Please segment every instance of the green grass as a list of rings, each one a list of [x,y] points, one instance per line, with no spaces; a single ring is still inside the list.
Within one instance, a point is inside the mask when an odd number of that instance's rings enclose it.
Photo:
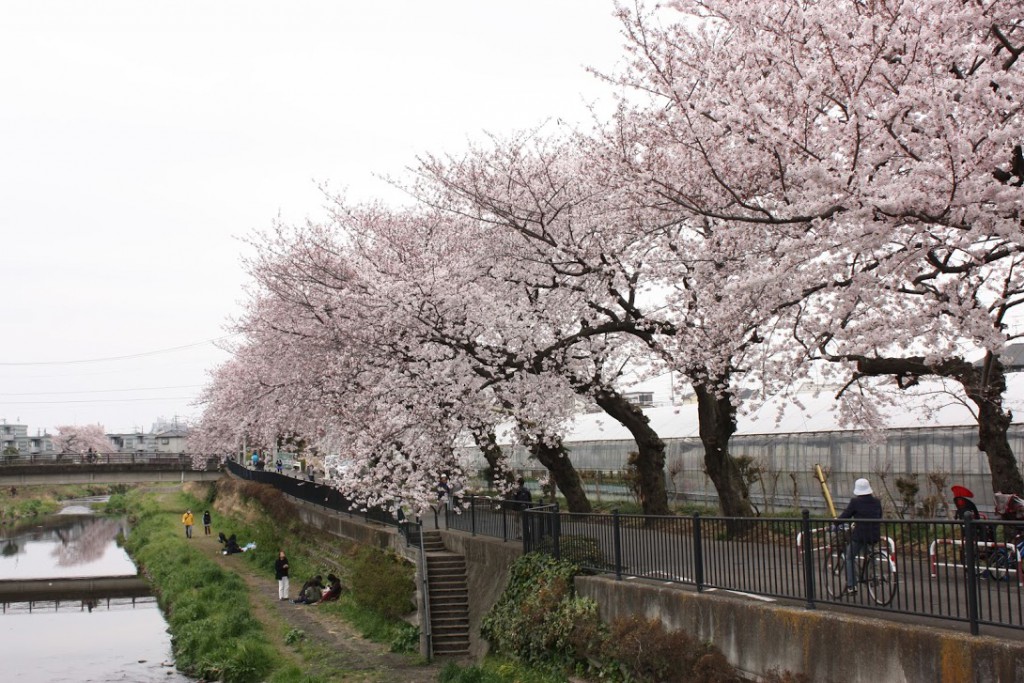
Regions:
[[[136,520],[125,546],[157,587],[161,606],[167,616],[176,663],[179,669],[193,677],[237,683],[255,683],[266,680],[270,673],[282,665],[281,657],[265,641],[261,625],[250,613],[247,589],[241,578],[220,568],[217,564],[186,544],[178,532],[178,509],[161,508],[156,502],[138,495],[130,495],[128,504]]]
[[[320,604],[317,608],[329,613],[338,615],[351,625],[364,637],[374,642],[389,644],[392,652],[411,653],[418,652],[419,640],[419,629],[403,621],[386,617],[375,611],[360,604],[349,594],[344,594],[337,602]]]
[[[110,494],[122,494],[129,489],[125,484],[71,484],[49,485],[16,486],[16,494],[12,496],[10,488],[0,489],[0,519],[5,525],[56,513],[62,508],[61,501],[77,498]],[[97,506],[97,510],[102,510],[102,506]]]
[[[540,669],[512,660],[491,655],[478,665],[463,667],[453,663],[448,664],[441,672],[438,679],[438,683],[566,683],[569,679],[563,674]]]
[[[318,531],[300,523],[288,524],[271,517],[269,512],[251,524],[218,510],[215,519],[216,527],[236,534],[241,546],[251,541],[256,543],[256,549],[240,555],[262,573],[272,577],[274,564],[279,549],[284,548],[289,560],[291,582],[296,592],[307,578],[319,574],[326,578],[328,573],[337,573],[347,589],[360,555],[354,543]],[[317,609],[336,614],[350,624],[364,637],[373,642],[387,644],[394,653],[417,653],[419,644],[419,629],[403,621],[357,601],[350,592],[345,592],[337,602],[318,605]],[[191,497],[185,504],[191,504],[194,510],[216,507],[215,498],[210,496],[211,503]],[[322,556],[325,550],[336,556],[337,560],[325,561]],[[382,571],[387,570],[387,563],[381,563],[375,570]]]

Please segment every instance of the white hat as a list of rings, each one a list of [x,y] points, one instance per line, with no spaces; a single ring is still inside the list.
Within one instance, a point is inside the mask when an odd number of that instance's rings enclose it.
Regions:
[[[869,495],[873,493],[872,489],[868,480],[864,478],[856,479],[853,492],[854,496]]]

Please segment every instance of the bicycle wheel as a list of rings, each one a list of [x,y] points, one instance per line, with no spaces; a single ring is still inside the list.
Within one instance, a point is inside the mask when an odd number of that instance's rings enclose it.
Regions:
[[[829,598],[836,598],[842,596],[845,586],[845,553],[833,551],[829,553],[824,569],[822,581],[825,591]]]
[[[1007,577],[1011,568],[1015,568],[1011,555],[1006,548],[997,548],[989,554],[984,575],[995,580],[1002,580]]]
[[[897,575],[889,560],[888,553],[882,551],[871,553],[865,561],[863,569],[869,595],[876,604],[883,606],[889,605],[894,598],[897,590]]]

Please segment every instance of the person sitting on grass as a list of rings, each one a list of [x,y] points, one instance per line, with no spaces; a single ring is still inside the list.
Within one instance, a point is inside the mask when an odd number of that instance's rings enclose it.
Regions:
[[[233,534],[229,537],[225,537],[224,533],[220,531],[219,538],[220,542],[224,545],[222,552],[226,555],[234,554],[243,552],[242,548],[240,548],[235,534]]]
[[[320,601],[324,587],[321,575],[317,575],[305,582],[300,590],[298,598],[293,601],[294,604],[314,604]]]
[[[328,586],[323,592],[319,602],[321,603],[331,601],[336,601],[340,596],[342,590],[342,586],[339,578],[332,573],[328,575]]]

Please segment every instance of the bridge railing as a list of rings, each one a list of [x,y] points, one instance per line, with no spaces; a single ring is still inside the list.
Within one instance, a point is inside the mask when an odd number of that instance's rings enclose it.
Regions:
[[[105,453],[79,454],[75,453],[53,453],[0,456],[0,467],[39,466],[96,465],[134,465],[157,466],[186,470],[203,469],[205,467],[195,467],[193,455],[182,453],[150,452],[109,452]],[[217,469],[220,463],[220,458],[215,456],[204,459],[206,469]]]
[[[835,527],[835,519],[814,519],[805,511],[802,517],[741,519],[695,515],[658,517],[617,513],[585,514],[563,512],[555,506],[532,506],[522,509],[519,505],[485,497],[467,497],[452,506],[447,518],[449,528],[523,544],[524,552],[541,551],[573,562],[590,572],[694,586],[698,591],[727,591],[770,599],[798,601],[810,609],[840,607],[924,616],[967,624],[973,634],[983,625],[1024,630],[1024,582],[1021,559],[1024,554],[1024,523],[987,520],[879,520],[881,542],[872,548],[865,566],[863,556],[855,564],[856,592],[847,593],[845,556],[850,536]]]

